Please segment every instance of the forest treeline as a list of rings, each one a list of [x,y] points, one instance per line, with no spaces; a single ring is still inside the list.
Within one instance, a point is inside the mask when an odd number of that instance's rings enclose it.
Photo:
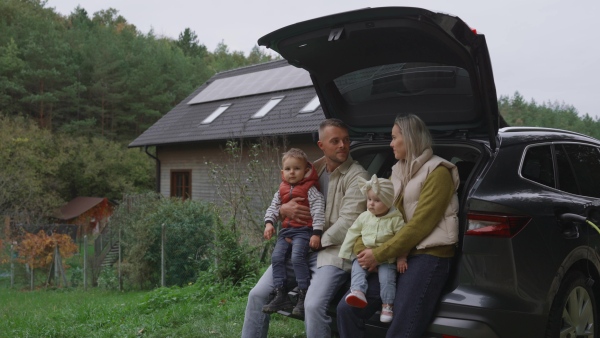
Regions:
[[[211,52],[200,42],[197,33],[188,28],[181,32],[177,40],[139,31],[115,10],[111,8],[91,14],[79,6],[66,17],[58,13],[41,0],[0,0],[0,110],[5,114],[21,114],[35,119],[41,128],[75,135],[102,136],[108,139],[130,142],[216,72],[271,60],[271,56],[263,52],[256,45],[247,56],[239,51],[231,52],[223,41]]]
[[[136,194],[153,190],[155,162],[140,149],[127,149],[125,145],[99,137],[75,136],[52,132],[46,129],[40,128],[34,120],[23,116],[11,117],[0,115],[0,216],[9,216],[19,223],[36,224],[44,221],[46,217],[54,215],[57,209],[76,196],[104,197],[118,201],[126,193]]]
[[[573,131],[594,137],[600,140],[600,118],[597,117],[593,118],[588,114],[580,115],[575,107],[566,103],[557,101],[553,102],[538,103],[533,99],[527,102],[519,92],[515,92],[512,97],[506,96],[500,96],[498,100],[499,110],[501,114],[509,126],[525,126],[555,128]]]
[[[134,139],[195,89],[217,72],[272,60],[271,56],[255,46],[247,56],[242,52],[229,50],[223,41],[212,53],[200,42],[197,33],[188,28],[182,31],[177,40],[139,31],[115,10],[111,8],[90,14],[78,6],[68,15],[64,16],[49,8],[44,0],[0,0],[0,113],[11,116],[22,115],[34,119],[40,128],[75,136],[97,136],[128,143]],[[539,104],[532,100],[527,103],[518,92],[512,97],[503,96],[499,100],[500,111],[510,125],[544,126],[573,130],[600,138],[599,121],[587,115],[579,116],[576,109],[568,104],[552,102]]]
[[[263,52],[256,46],[247,55],[239,51],[230,51],[223,41],[211,52],[200,42],[198,35],[189,28],[173,39],[139,31],[113,8],[90,14],[79,6],[66,16],[59,14],[43,0],[0,0],[0,215],[10,215],[19,222],[36,223],[73,198],[79,196],[96,196],[119,200],[123,194],[153,190],[155,162],[140,149],[126,149],[128,144],[195,89],[217,72],[271,60],[271,56]]]

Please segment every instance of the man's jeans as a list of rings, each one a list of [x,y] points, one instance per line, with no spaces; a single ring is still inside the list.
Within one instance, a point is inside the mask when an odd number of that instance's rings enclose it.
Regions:
[[[299,228],[285,228],[280,231],[277,240],[272,256],[272,263],[274,286],[277,288],[288,286],[286,282],[286,265],[290,260],[293,266],[296,279],[299,288],[304,290],[308,289],[310,281],[310,273],[308,263],[309,244],[312,233],[312,227],[307,226]],[[287,242],[286,238],[291,238],[291,243]],[[291,258],[290,255],[290,248],[291,250]]]
[[[341,269],[334,266],[323,266],[317,269],[316,265],[317,253],[312,251],[309,255],[309,267],[312,274],[311,285],[308,290],[305,300],[305,328],[307,338],[324,338],[332,336],[330,326],[332,319],[326,313],[329,304],[339,289],[346,281],[348,277],[348,273]],[[247,303],[242,331],[242,338],[267,338],[270,316],[262,312],[262,308],[267,302],[270,294],[274,287],[271,267],[269,267],[249,294]],[[295,285],[293,269],[291,263],[286,264],[288,285]]]
[[[393,309],[393,318],[387,333],[386,337],[400,337],[404,338],[421,337],[429,325],[434,311],[449,274],[453,258],[441,258],[430,255],[422,254],[408,257],[408,268],[406,272],[398,274],[397,281],[397,291]],[[365,328],[364,321],[369,319],[381,306],[381,300],[379,296],[378,274],[372,274],[367,279],[368,283],[367,298],[368,304],[366,308],[361,309],[349,306],[342,297],[337,307],[337,326],[341,338],[352,337],[365,337]]]

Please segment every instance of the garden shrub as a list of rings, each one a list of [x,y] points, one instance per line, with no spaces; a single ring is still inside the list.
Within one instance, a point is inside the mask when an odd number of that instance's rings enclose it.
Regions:
[[[216,217],[211,206],[204,202],[188,200],[183,201],[176,199],[164,199],[156,211],[148,216],[145,221],[148,225],[152,227],[155,240],[151,244],[145,256],[148,262],[157,268],[160,277],[161,249],[161,241],[162,225],[165,225],[166,285],[183,285],[196,280],[199,270],[206,270],[210,264],[209,249]]]
[[[107,290],[118,290],[119,286],[119,282],[118,277],[114,269],[109,267],[106,267],[101,270],[97,283],[99,288]]]
[[[240,238],[239,233],[235,231],[236,227],[232,225],[233,219],[229,224],[224,224],[218,220],[214,229],[214,240],[212,252],[215,259],[214,269],[216,277],[222,282],[228,281],[233,284],[237,284],[246,279],[256,276],[260,265],[257,253],[257,248],[248,244],[247,240]]]
[[[73,287],[78,287],[82,285],[83,285],[83,271],[80,267],[76,267],[72,269],[71,274],[70,280],[72,288]]]
[[[122,228],[123,260],[123,274],[132,284],[142,288],[148,288],[160,285],[161,280],[161,243],[162,225],[165,224],[165,249],[166,285],[182,285],[195,281],[199,270],[206,270],[210,264],[209,249],[216,217],[212,206],[204,202],[188,200],[169,199],[157,194],[146,194],[127,199],[117,209],[111,220],[112,223]]]

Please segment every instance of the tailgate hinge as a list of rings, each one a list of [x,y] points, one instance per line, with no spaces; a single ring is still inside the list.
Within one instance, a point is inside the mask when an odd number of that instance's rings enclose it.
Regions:
[[[328,39],[328,41],[335,41],[339,40],[343,32],[344,28],[342,27],[340,28],[333,28],[330,32]]]

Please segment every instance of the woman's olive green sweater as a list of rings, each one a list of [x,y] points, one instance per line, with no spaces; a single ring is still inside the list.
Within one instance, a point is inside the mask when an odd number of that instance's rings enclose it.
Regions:
[[[380,246],[372,249],[375,259],[380,263],[406,254],[410,255],[427,254],[439,257],[454,257],[455,245],[449,245],[430,247],[422,249],[416,249],[417,244],[427,237],[437,225],[444,215],[446,209],[450,202],[455,191],[451,173],[446,167],[439,166],[430,173],[424,182],[418,201],[417,207],[411,220],[389,240]],[[403,215],[406,221],[406,214],[403,207],[403,195],[397,200],[396,207]],[[354,247],[354,253],[357,254],[366,248],[363,243],[360,237]]]

